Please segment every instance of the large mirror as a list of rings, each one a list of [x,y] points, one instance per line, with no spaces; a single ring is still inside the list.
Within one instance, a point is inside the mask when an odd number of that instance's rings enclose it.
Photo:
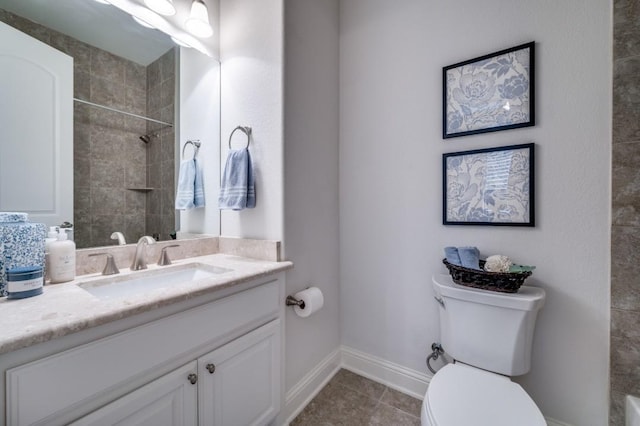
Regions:
[[[199,131],[187,132],[180,127],[181,105],[181,74],[189,76],[188,86],[194,87],[192,69],[185,72],[182,60],[201,53],[183,53],[163,32],[142,27],[129,15],[110,5],[90,0],[0,0],[0,21],[5,23],[73,57],[73,216],[74,236],[77,248],[119,244],[111,235],[119,231],[128,243],[136,242],[141,235],[151,235],[161,240],[173,238],[182,231],[198,231],[197,226],[185,230],[181,222],[189,223],[188,214],[175,210],[176,180],[181,154],[194,155],[190,145],[183,151],[186,138],[207,138],[209,145],[219,147],[219,136]],[[219,164],[219,149],[207,149],[208,164]],[[199,231],[216,234],[220,232],[210,227]],[[201,211],[190,222],[197,224]],[[219,123],[219,105],[218,116],[209,118]],[[20,210],[4,206],[3,210]]]

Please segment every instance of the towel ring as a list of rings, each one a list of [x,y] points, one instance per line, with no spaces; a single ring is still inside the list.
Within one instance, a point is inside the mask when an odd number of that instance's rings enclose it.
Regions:
[[[249,146],[252,132],[252,128],[248,126],[237,126],[231,133],[229,139],[229,149],[231,149],[231,142],[233,135],[237,130],[241,130],[247,137],[247,144],[245,148],[248,148]]]
[[[189,145],[190,144],[194,146],[194,152],[193,159],[197,156],[201,143],[199,140],[189,140],[183,145],[182,154],[182,158],[184,158],[185,154],[185,150],[188,144]]]

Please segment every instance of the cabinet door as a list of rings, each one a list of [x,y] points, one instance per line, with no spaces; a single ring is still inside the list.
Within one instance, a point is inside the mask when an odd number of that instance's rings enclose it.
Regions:
[[[75,426],[93,425],[98,426],[112,425],[163,426],[197,426],[197,387],[195,374],[197,367],[196,362],[194,361],[150,383],[82,418],[71,424]]]
[[[275,320],[259,328],[198,359],[200,424],[210,426],[266,425],[273,420],[280,410],[281,396],[281,366],[280,362],[281,342],[280,320]]]

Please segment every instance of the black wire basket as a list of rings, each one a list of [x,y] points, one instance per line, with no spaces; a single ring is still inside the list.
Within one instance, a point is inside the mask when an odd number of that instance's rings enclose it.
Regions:
[[[457,284],[470,287],[499,292],[508,293],[516,293],[527,278],[532,275],[531,271],[505,273],[499,272],[489,272],[482,270],[471,269],[449,263],[445,258],[443,262],[449,271],[453,281]],[[480,259],[479,264],[480,268],[484,268],[485,261]]]

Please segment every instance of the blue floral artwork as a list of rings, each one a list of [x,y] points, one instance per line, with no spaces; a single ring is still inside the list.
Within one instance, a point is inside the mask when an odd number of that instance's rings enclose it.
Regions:
[[[533,143],[506,147],[453,153],[443,155],[444,178],[444,193],[443,224],[477,224],[534,226],[533,209]]]
[[[447,138],[472,134],[534,125],[533,56],[534,42],[486,56],[443,68],[443,119],[443,137]]]

